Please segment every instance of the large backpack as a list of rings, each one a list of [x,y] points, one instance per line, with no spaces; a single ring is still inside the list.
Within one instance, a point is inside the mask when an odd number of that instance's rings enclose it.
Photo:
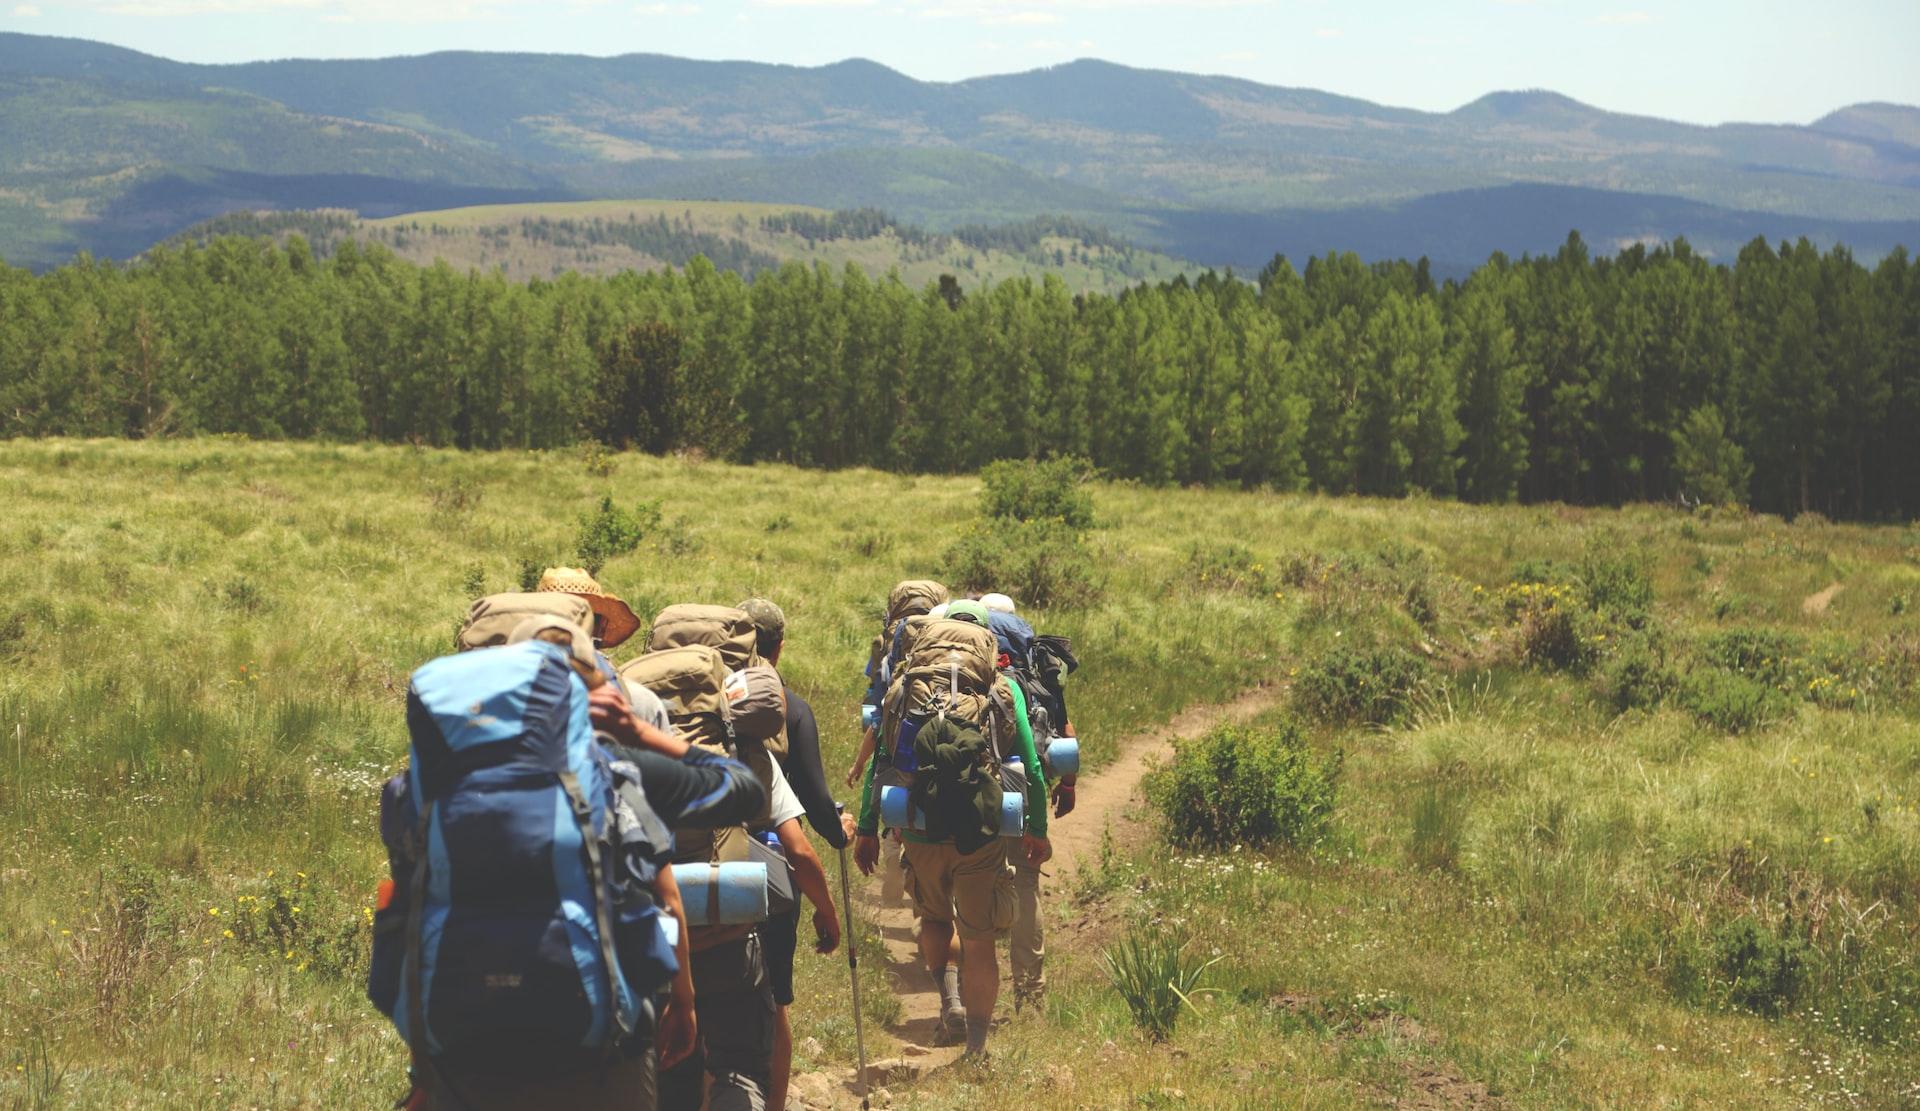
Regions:
[[[933,608],[950,600],[950,593],[946,585],[930,580],[906,580],[899,583],[890,591],[886,613],[881,631],[872,642],[866,674],[870,681],[879,680],[883,690],[890,679],[887,669],[899,629],[909,618],[928,614]]]
[[[531,616],[555,616],[563,618],[585,629],[592,629],[592,611],[585,599],[576,595],[557,592],[511,592],[486,596],[474,601],[456,639],[456,647],[463,651],[506,644],[508,637],[520,622]]]
[[[612,763],[591,732],[585,686],[555,645],[533,641],[436,659],[413,673],[406,704],[411,744],[409,772],[390,783],[382,802],[382,829],[395,865],[395,898],[377,914],[368,995],[424,1061],[468,1064],[494,1071],[554,1072],[604,1057],[646,1022],[652,998],[678,968],[651,896],[652,857],[666,848],[630,765]],[[637,806],[653,824],[634,820]]]
[[[1029,623],[1017,615],[997,611],[989,613],[989,626],[998,644],[1001,666],[1013,681],[1019,683],[1026,701],[1037,744],[1044,753],[1046,739],[1060,735],[1068,721],[1065,701],[1064,678],[1079,666],[1067,637],[1037,636]]]
[[[940,791],[921,776],[923,753],[918,743],[919,733],[934,721],[973,731],[998,763],[1010,749],[1015,727],[1011,692],[996,668],[996,644],[989,630],[968,622],[938,619],[915,624],[908,648],[882,706],[880,765],[876,770],[875,787],[902,786],[916,792]],[[954,831],[931,832],[936,836],[954,836]],[[951,737],[941,743],[957,743]],[[998,796],[992,800],[997,811]]]
[[[718,651],[727,669],[733,673],[766,666],[757,649],[757,631],[750,615],[735,607],[689,603],[668,606],[657,615],[650,631],[647,649],[648,653],[689,646],[708,646]],[[761,746],[774,758],[784,761],[787,751],[787,739],[783,721],[778,731],[741,746],[743,750]],[[752,762],[741,755],[742,760],[752,766]]]
[[[717,649],[703,644],[692,644],[648,652],[628,662],[621,670],[621,677],[627,684],[644,686],[661,699],[677,734],[699,749],[742,761],[763,784],[772,784],[771,757],[762,743],[743,743],[736,730],[733,701],[728,698],[728,685],[732,675]],[[675,828],[673,860],[677,863],[736,863],[748,860],[747,831],[745,824],[708,829]],[[755,818],[756,825],[770,817],[770,811],[764,808]]]

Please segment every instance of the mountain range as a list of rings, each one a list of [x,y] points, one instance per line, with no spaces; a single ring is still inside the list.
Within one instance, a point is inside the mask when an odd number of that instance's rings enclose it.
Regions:
[[[1708,127],[1608,112],[1547,91],[1495,92],[1445,114],[1396,108],[1313,90],[1083,61],[1035,71],[949,83],[922,82],[862,59],[811,68],[665,57],[447,53],[405,58],[194,65],[83,40],[0,34],[0,258],[45,267],[83,249],[122,258],[205,218],[238,209],[349,208],[369,217],[462,205],[603,198],[686,198],[874,208],[935,229],[1056,214],[1107,227],[1144,245],[1205,264],[1256,269],[1274,254],[1355,250],[1367,257],[1430,256],[1440,272],[1466,270],[1491,253],[1550,250],[1574,227],[1601,248],[1684,235],[1706,254],[1728,256],[1753,235],[1845,242],[1867,259],[1920,239],[1920,107],[1855,104],[1808,125],[1730,124]]]

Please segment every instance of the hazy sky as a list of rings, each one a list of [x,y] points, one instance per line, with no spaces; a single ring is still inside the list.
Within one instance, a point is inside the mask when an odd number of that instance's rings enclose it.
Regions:
[[[1497,89],[1550,88],[1604,108],[1696,121],[1807,122],[1839,106],[1869,99],[1920,103],[1920,0],[1617,0],[814,0],[0,0],[0,29],[98,39],[181,60],[222,62],[281,57],[377,56],[463,49],[615,54],[637,52],[803,64],[866,56],[921,79],[949,80],[1097,57],[1136,66],[1237,75],[1270,84],[1312,87],[1401,106],[1444,111]]]

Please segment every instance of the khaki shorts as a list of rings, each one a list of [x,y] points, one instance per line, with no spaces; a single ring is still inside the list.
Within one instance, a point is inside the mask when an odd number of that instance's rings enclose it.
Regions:
[[[1014,920],[1016,904],[1012,870],[1007,861],[1007,840],[997,838],[971,854],[963,855],[950,843],[924,844],[908,841],[904,847],[905,886],[918,918],[954,923],[962,939],[998,938],[1004,936]]]

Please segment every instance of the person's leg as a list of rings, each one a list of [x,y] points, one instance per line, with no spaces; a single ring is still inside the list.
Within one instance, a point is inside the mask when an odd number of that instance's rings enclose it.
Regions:
[[[777,1009],[774,1027],[768,1103],[775,1109],[784,1108],[791,1073],[792,1043],[788,1009],[793,1001],[793,966],[797,943],[799,912],[797,908],[770,918],[761,931],[765,944],[765,963],[773,999]]]
[[[746,938],[724,957],[729,967],[727,979],[736,989],[701,1012],[701,1035],[706,1047],[706,1067],[712,1080],[706,1099],[709,1111],[765,1111],[770,1084],[776,1008],[764,964],[762,940],[757,933]]]
[[[1016,901],[1006,839],[997,839],[955,862],[953,878],[953,909],[962,952],[962,987],[968,1055],[983,1055],[998,993],[998,963],[994,945],[1013,925]]]
[[[959,1037],[964,1029],[964,1012],[960,995],[959,974],[953,967],[953,866],[960,857],[950,844],[924,844],[909,842],[905,847],[903,863],[906,889],[918,920],[917,938],[922,960],[942,999],[939,1042]]]
[[[1040,873],[1021,857],[1014,861],[1014,887],[1016,895],[1016,911],[1009,944],[1009,957],[1016,1012],[1025,1003],[1038,1001],[1045,991],[1044,960],[1044,935],[1039,902]]]

